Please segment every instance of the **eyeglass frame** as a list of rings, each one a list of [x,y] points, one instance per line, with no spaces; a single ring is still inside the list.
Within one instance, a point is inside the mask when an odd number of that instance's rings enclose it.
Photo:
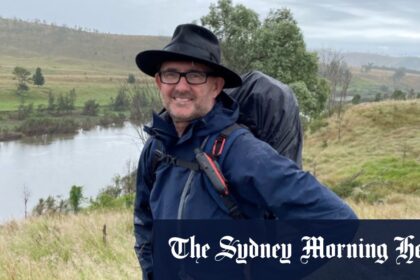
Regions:
[[[161,82],[164,84],[174,85],[179,83],[182,77],[185,77],[186,82],[190,85],[201,85],[207,83],[207,80],[209,76],[216,76],[215,74],[217,73],[213,72],[209,72],[193,70],[192,71],[182,72],[171,70],[162,70],[164,71],[159,71],[158,74]],[[191,83],[189,80],[187,75],[192,73],[195,73],[204,74],[204,81],[199,83]],[[179,75],[178,79],[177,81],[172,83],[164,82],[161,75],[165,73],[175,73]]]

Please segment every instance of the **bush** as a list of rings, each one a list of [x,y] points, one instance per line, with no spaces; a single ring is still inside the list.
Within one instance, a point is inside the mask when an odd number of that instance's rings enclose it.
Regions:
[[[118,113],[118,114],[108,112],[100,118],[100,122],[99,120],[101,126],[119,125],[123,125],[124,121],[126,120],[126,116],[122,113]]]
[[[25,83],[21,82],[23,83],[19,83],[17,87],[17,90],[20,91],[27,91],[29,90],[29,86]]]
[[[32,118],[25,120],[17,130],[28,136],[59,133],[76,133],[79,125],[75,120],[68,118],[63,119],[43,118]]]
[[[352,104],[359,104],[361,102],[361,98],[360,94],[355,94],[352,99]]]
[[[406,95],[403,91],[399,90],[395,90],[392,94],[391,97],[392,99],[397,100],[404,100],[406,99]]]
[[[91,100],[86,101],[84,105],[84,107],[82,113],[83,115],[96,116],[97,116],[99,111],[99,107],[100,105],[93,99],[89,99]]]
[[[57,100],[57,106],[56,104],[57,113],[65,112],[68,113],[73,110],[75,109],[76,94],[75,89],[71,89],[67,94],[63,95],[60,94]]]
[[[311,133],[313,133],[317,131],[323,127],[329,126],[328,125],[328,123],[326,119],[324,118],[319,118],[312,120],[309,124],[309,128]]]
[[[341,183],[338,185],[332,188],[332,189],[336,194],[342,198],[346,198],[351,196],[353,192],[354,189],[358,186],[359,186],[359,182],[355,181],[347,181],[342,183]]]
[[[128,76],[127,83],[132,84],[134,84],[136,80],[134,74],[131,74],[131,72]]]
[[[27,104],[29,105],[24,105],[24,103],[21,103],[18,108],[17,119],[19,120],[23,120],[30,116],[33,112],[33,103]]]

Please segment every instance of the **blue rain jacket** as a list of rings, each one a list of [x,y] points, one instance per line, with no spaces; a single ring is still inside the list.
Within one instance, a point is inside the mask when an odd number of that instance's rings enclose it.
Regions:
[[[231,219],[228,212],[219,195],[204,173],[164,163],[159,163],[153,177],[152,163],[153,153],[157,146],[156,138],[161,142],[166,153],[187,161],[194,161],[194,148],[201,146],[208,135],[209,137],[204,149],[209,155],[215,139],[223,129],[231,125],[237,121],[239,113],[238,105],[222,91],[214,108],[205,116],[192,122],[181,137],[178,137],[174,126],[169,116],[154,114],[151,125],[145,127],[145,131],[151,136],[143,148],[138,167],[135,208],[134,212],[135,250],[142,268],[144,280],[152,270],[153,264],[151,252],[151,238],[154,219]],[[229,185],[229,190],[238,202],[239,207],[245,216],[252,219],[263,219],[268,210],[280,219],[356,219],[354,212],[335,194],[316,180],[310,173],[303,171],[292,161],[280,155],[268,144],[256,138],[245,127],[234,131],[229,137],[223,153],[218,162]]]

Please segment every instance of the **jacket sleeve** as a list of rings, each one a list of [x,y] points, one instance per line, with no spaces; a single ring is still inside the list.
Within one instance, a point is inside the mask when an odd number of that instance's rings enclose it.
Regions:
[[[143,276],[143,280],[148,280],[153,279],[152,270],[153,272],[152,245],[152,238],[153,220],[149,202],[150,193],[153,183],[150,167],[151,151],[151,139],[150,137],[144,146],[141,154],[138,166],[136,185],[136,193],[134,209],[134,224],[135,244],[134,248],[142,270]]]
[[[324,186],[312,175],[308,172],[303,171],[292,161],[280,155],[268,144],[256,138],[251,134],[247,133],[237,138],[229,150],[224,160],[223,169],[232,189],[237,195],[239,199],[260,208],[268,209],[280,219],[357,219],[356,215],[347,204],[328,188]]]

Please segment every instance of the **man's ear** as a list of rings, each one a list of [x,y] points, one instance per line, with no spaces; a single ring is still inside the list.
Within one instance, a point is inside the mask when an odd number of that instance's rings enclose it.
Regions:
[[[221,77],[215,77],[214,89],[217,94],[216,96],[222,91],[225,83],[224,79]]]
[[[155,76],[155,81],[156,85],[160,91],[161,85],[160,77],[158,73],[156,73]]]

